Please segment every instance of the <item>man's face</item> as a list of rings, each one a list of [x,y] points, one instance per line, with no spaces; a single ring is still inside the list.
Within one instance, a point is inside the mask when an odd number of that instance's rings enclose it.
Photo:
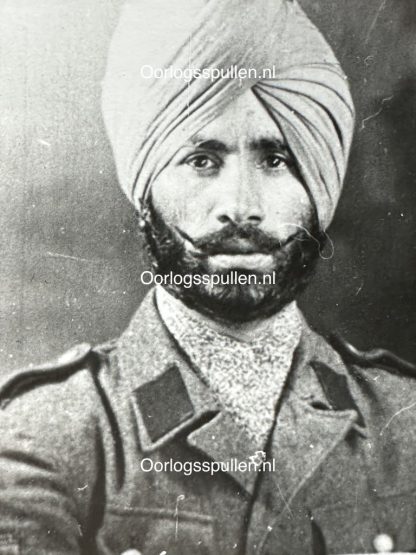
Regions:
[[[317,232],[316,219],[309,196],[297,174],[294,162],[281,134],[276,125],[251,91],[247,91],[220,116],[180,148],[169,165],[152,184],[150,210],[151,226],[146,233],[158,273],[223,274],[234,272],[257,275],[261,283],[263,275],[275,273],[275,285],[259,283],[248,285],[195,286],[191,289],[175,286],[169,288],[188,304],[215,317],[236,321],[250,320],[271,314],[290,301],[309,275],[319,251],[319,242],[312,234]]]

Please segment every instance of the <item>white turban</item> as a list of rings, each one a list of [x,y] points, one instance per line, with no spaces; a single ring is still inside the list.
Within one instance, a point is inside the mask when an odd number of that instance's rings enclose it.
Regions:
[[[103,115],[116,163],[120,184],[129,199],[137,206],[147,193],[152,183],[184,143],[223,112],[227,105],[250,88],[278,126],[295,158],[299,171],[315,205],[321,227],[325,229],[331,222],[342,187],[354,126],[354,108],[346,78],[333,52],[323,37],[294,0],[129,0],[125,6],[111,44],[106,74],[103,84]],[[192,79],[149,77],[152,68],[174,68],[177,75],[189,76],[189,70],[212,68],[222,71],[222,75],[212,79],[194,75]],[[251,70],[248,79],[227,78],[227,70],[237,67]],[[265,78],[264,69],[270,69]]]

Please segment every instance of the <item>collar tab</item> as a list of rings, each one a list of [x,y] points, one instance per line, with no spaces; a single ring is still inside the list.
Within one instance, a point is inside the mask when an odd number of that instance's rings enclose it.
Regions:
[[[317,376],[326,397],[332,409],[336,411],[353,410],[356,412],[357,416],[356,424],[360,427],[364,428],[365,424],[363,416],[353,398],[348,385],[348,381],[346,375],[336,372],[329,366],[324,363],[317,361],[311,361],[311,364]]]
[[[170,432],[179,427],[191,419],[195,413],[193,405],[180,372],[176,364],[171,364],[164,372],[153,380],[142,385],[134,391],[134,400],[136,408],[140,410],[143,422],[150,440],[155,443]]]

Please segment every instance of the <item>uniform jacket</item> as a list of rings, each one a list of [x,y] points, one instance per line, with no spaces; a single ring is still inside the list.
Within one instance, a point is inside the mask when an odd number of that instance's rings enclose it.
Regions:
[[[392,536],[396,551],[416,551],[416,474],[415,469],[416,389],[411,366],[382,351],[359,353],[350,347],[337,351],[305,324],[282,399],[277,408],[275,426],[264,449],[268,460],[275,460],[275,471],[248,472],[232,469],[220,473],[157,471],[155,462],[248,461],[256,451],[235,423],[219,407],[177,346],[159,317],[152,291],[134,316],[141,321],[139,336],[126,330],[117,341],[94,349],[84,344],[63,356],[58,362],[20,372],[5,381],[0,392],[0,554],[121,554],[133,549],[144,555],[316,555],[375,552],[373,541],[381,532]]]

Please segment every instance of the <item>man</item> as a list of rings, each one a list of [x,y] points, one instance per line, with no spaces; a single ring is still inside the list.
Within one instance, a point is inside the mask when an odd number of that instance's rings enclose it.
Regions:
[[[296,304],[296,296],[306,286],[322,248],[341,190],[353,130],[353,107],[346,80],[328,44],[295,3],[289,0],[215,0],[185,4],[153,0],[149,2],[130,1],[124,10],[112,44],[104,88],[103,111],[122,187],[136,207],[155,273],[165,278],[164,285],[150,292],[120,339],[95,349],[83,344],[51,364],[18,373],[3,384],[0,449],[0,553],[254,554],[277,555],[409,551],[416,550],[414,447],[416,400],[413,366],[382,350],[362,354],[341,342],[336,350],[308,327]],[[140,69],[147,65],[155,68],[216,69],[215,78],[147,79]],[[234,66],[256,69],[257,75],[233,80],[217,73]]]

